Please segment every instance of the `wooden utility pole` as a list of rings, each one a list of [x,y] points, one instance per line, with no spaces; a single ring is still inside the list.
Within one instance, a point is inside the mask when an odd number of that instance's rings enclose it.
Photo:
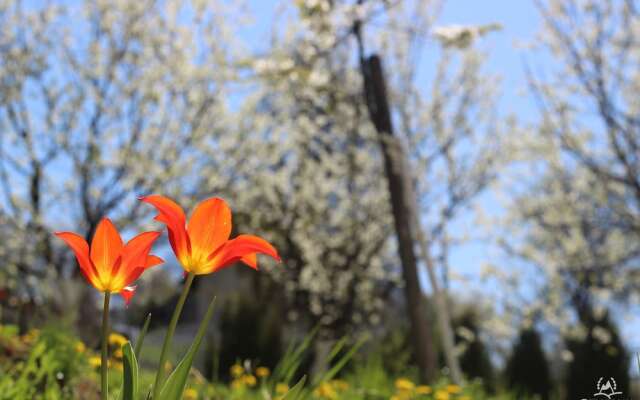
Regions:
[[[389,191],[403,274],[405,293],[411,326],[411,335],[414,342],[414,351],[418,364],[422,381],[430,382],[436,377],[436,359],[433,347],[433,342],[418,276],[417,259],[414,250],[414,235],[412,231],[412,222],[411,175],[408,170],[401,143],[394,135],[392,121],[388,101],[385,81],[380,58],[375,54],[365,59],[361,54],[361,66],[363,77],[366,102],[370,117],[377,131],[384,159],[384,165]]]

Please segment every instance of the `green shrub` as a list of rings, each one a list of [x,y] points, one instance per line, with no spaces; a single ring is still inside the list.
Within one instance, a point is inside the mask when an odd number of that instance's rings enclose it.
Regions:
[[[17,335],[18,329],[13,326],[1,326],[0,331],[0,343],[2,347],[2,359],[0,363],[0,400],[15,400],[60,399],[78,398],[82,395],[78,392],[86,389],[90,393],[94,382],[90,380],[83,379],[81,372],[90,369],[83,351],[84,345],[60,329],[49,328],[42,331],[33,330],[22,336]]]

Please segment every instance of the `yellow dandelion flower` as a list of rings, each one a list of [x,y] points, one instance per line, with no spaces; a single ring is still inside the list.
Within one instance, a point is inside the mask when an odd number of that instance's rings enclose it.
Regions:
[[[261,378],[267,377],[270,375],[270,371],[269,368],[265,367],[258,367],[255,372],[256,376],[257,376]]]
[[[347,390],[349,387],[349,383],[343,380],[337,379],[331,381],[332,386],[337,390],[342,391]]]
[[[326,382],[323,382],[319,387],[314,390],[314,395],[321,398],[326,399],[336,399],[339,397],[338,396],[336,392],[330,383]]]
[[[183,399],[188,400],[194,400],[198,399],[198,391],[192,388],[187,388],[184,393],[183,398]]]
[[[36,341],[40,335],[40,330],[34,328],[34,329],[29,330],[28,332],[21,336],[22,341],[26,342],[28,344],[32,343]]]
[[[234,390],[239,390],[245,387],[243,380],[239,379],[234,379],[231,383],[231,388]]]
[[[414,389],[415,387],[414,383],[410,380],[405,378],[400,378],[395,381],[395,386],[397,390],[402,391],[410,391]]]
[[[117,359],[122,359],[123,355],[122,349],[121,348],[117,348],[113,353],[113,357]]]
[[[108,338],[108,342],[109,344],[118,348],[122,347],[122,346],[128,342],[128,339],[124,336],[118,333],[115,333],[115,332],[110,334]]]
[[[231,375],[236,378],[237,378],[243,375],[244,373],[244,368],[239,364],[234,364],[230,369]]]
[[[462,390],[463,389],[459,386],[454,384],[451,384],[446,387],[447,392],[451,394],[457,394],[461,392]]]
[[[432,393],[432,389],[430,386],[426,385],[418,385],[415,390],[416,394],[425,395]]]
[[[88,359],[89,363],[92,367],[96,368],[101,366],[101,357],[97,356],[93,356]]]
[[[248,375],[243,375],[241,378],[244,383],[245,384],[250,387],[251,387],[255,386],[257,382],[256,377],[250,374],[246,374]]]
[[[190,375],[192,375],[192,377],[191,378],[193,383],[197,385],[205,385],[207,382],[206,378],[201,374],[199,373],[195,373]]]
[[[286,394],[289,390],[289,386],[285,383],[277,383],[275,390],[277,394]]]
[[[75,346],[75,350],[79,353],[83,353],[86,351],[86,347],[84,343],[80,341],[77,341]]]
[[[434,395],[435,400],[448,400],[450,399],[450,395],[449,392],[442,390],[438,390],[437,392],[436,390],[435,397]]]

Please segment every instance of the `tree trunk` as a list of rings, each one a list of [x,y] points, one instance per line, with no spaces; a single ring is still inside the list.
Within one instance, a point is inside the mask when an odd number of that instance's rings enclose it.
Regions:
[[[405,287],[405,293],[410,320],[412,337],[415,347],[414,351],[418,364],[422,381],[429,382],[436,377],[436,359],[432,344],[432,339],[418,276],[416,256],[414,250],[414,238],[412,234],[410,188],[411,180],[402,157],[395,156],[402,150],[394,136],[392,122],[387,97],[385,82],[380,59],[376,54],[362,61],[362,69],[367,107],[372,121],[379,135],[379,141],[383,152],[385,172],[387,179],[399,250]]]
[[[450,371],[450,377],[453,382],[457,384],[462,384],[462,374],[459,362],[455,353],[455,342],[448,305],[448,301],[446,293],[446,289],[441,289],[438,284],[434,263],[428,249],[428,244],[422,229],[419,225],[417,207],[414,203],[413,213],[415,224],[415,232],[416,232],[422,259],[425,264],[436,303],[436,315],[444,352],[446,363]]]

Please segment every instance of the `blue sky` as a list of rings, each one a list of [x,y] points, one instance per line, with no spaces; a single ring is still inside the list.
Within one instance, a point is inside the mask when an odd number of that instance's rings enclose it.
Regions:
[[[517,49],[517,44],[530,41],[540,27],[541,21],[533,1],[529,0],[508,1],[502,0],[450,0],[445,2],[441,20],[442,24],[482,25],[496,22],[502,24],[503,30],[484,37],[482,45],[488,47],[489,55],[487,70],[500,74],[503,80],[503,95],[501,103],[503,107],[508,109],[527,119],[535,112],[534,105],[526,96],[522,96],[522,91],[525,80],[523,65],[523,53]]]
[[[526,85],[525,62],[547,66],[553,61],[545,58],[545,54],[537,54],[534,61],[530,54],[525,59],[525,52],[521,50],[523,44],[530,43],[540,29],[542,22],[533,0],[506,1],[502,0],[448,0],[445,4],[439,23],[443,25],[451,24],[476,25],[499,23],[502,27],[501,31],[493,32],[482,38],[478,45],[486,51],[488,58],[484,69],[492,74],[499,74],[501,84],[498,106],[501,115],[514,114],[522,124],[536,119],[537,109]],[[458,249],[452,254],[451,261],[452,268],[455,272],[476,278],[481,265],[489,262],[504,267],[514,264],[508,260],[495,260],[500,251],[494,244],[483,240],[473,242]],[[486,215],[495,216],[502,212],[502,205],[492,193],[485,193],[480,200],[480,205]],[[474,221],[471,215],[457,223],[459,229],[467,229],[474,234]],[[496,287],[483,287],[482,290],[490,290]]]
[[[530,41],[538,29],[541,22],[533,0],[519,0],[515,1],[505,0],[446,0],[439,21],[439,25],[455,24],[470,25],[479,25],[499,22],[503,27],[502,31],[488,35],[483,41],[482,45],[488,49],[490,55],[487,66],[487,70],[500,74],[503,79],[504,89],[503,97],[501,101],[503,105],[508,105],[511,110],[528,117],[535,111],[530,100],[517,93],[523,88],[524,78],[522,53],[517,50],[515,43]],[[251,31],[246,32],[248,40],[258,48],[262,47],[260,43],[268,38],[274,14],[280,1],[248,0],[248,4],[252,15],[256,16]],[[424,60],[434,57],[430,52],[437,53],[437,46],[425,46]],[[423,62],[420,66],[429,72],[429,63]]]

